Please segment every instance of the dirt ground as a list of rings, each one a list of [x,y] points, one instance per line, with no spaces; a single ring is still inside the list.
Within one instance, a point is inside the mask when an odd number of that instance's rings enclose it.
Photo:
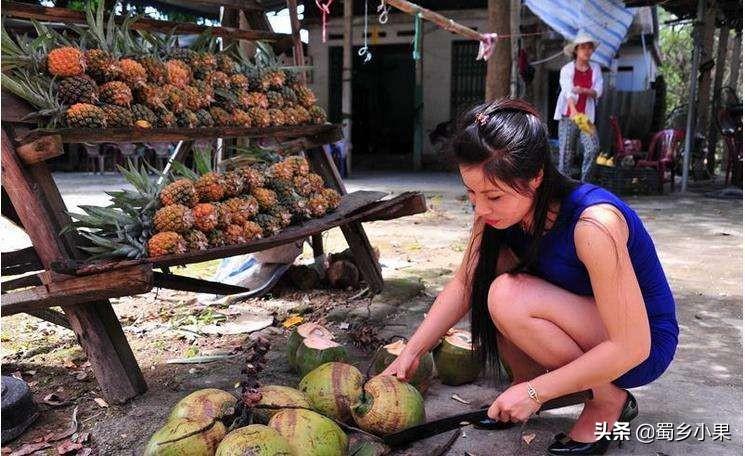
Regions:
[[[149,436],[162,424],[172,405],[191,391],[208,386],[232,390],[241,377],[242,351],[247,339],[261,333],[272,341],[267,367],[260,376],[263,383],[296,386],[299,379],[286,365],[284,347],[288,332],[280,326],[288,314],[299,313],[307,320],[325,321],[341,341],[350,347],[354,363],[364,371],[371,354],[353,345],[350,335],[362,325],[371,327],[378,338],[411,334],[459,261],[467,239],[471,211],[457,176],[443,173],[401,174],[362,174],[346,182],[350,190],[361,189],[389,191],[422,190],[427,196],[429,212],[405,219],[365,224],[370,241],[380,250],[387,290],[373,298],[359,298],[356,290],[299,292],[288,288],[274,290],[268,298],[247,300],[232,307],[200,305],[191,293],[155,290],[147,294],[113,301],[149,387],[148,392],[124,405],[105,404],[72,332],[23,314],[2,318],[2,374],[22,376],[29,384],[44,413],[28,432],[2,450],[4,454],[57,431],[67,429],[76,408],[79,431],[91,433],[84,445],[100,455],[140,454]],[[654,383],[634,390],[641,412],[631,427],[631,440],[610,454],[742,454],[742,201],[715,199],[692,194],[626,198],[643,219],[653,237],[677,301],[681,334],[677,357],[667,372]],[[466,427],[448,454],[495,455],[542,455],[555,433],[567,430],[581,409],[574,407],[534,416],[524,427],[501,431],[480,431]],[[473,384],[450,388],[435,381],[425,399],[428,419],[435,419],[490,403],[505,386],[483,377]],[[68,206],[106,203],[101,190],[122,187],[118,177],[65,174],[56,176]],[[244,318],[248,314],[273,317],[274,325],[251,335],[203,335],[203,328]],[[676,441],[637,442],[634,431],[640,426],[659,426],[669,422],[676,429],[690,425],[690,437]],[[450,437],[449,433],[417,443],[394,454],[417,455],[432,453]],[[7,251],[24,245],[28,241],[3,220],[0,241]],[[176,272],[209,279],[217,267],[217,261],[192,266]],[[326,251],[339,251],[346,247],[339,229],[325,234]],[[216,354],[229,356],[221,361],[198,364],[170,364],[174,359],[187,360]],[[729,439],[717,440],[715,425],[729,425]],[[57,441],[38,454],[58,454],[56,446]],[[452,399],[453,393],[468,401],[467,405]],[[302,258],[310,260],[309,247]]]

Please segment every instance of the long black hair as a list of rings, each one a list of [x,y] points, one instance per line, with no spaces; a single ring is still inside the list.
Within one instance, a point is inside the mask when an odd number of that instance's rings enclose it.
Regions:
[[[518,259],[517,265],[506,273],[528,271],[537,259],[540,240],[545,232],[551,204],[563,198],[577,186],[578,182],[560,174],[551,158],[546,127],[537,111],[531,104],[519,99],[502,99],[488,103],[480,104],[460,117],[452,145],[455,160],[458,165],[481,166],[486,177],[493,183],[508,186],[521,194],[533,196],[532,223],[528,230],[532,240],[527,249]],[[470,295],[472,337],[477,356],[493,368],[498,366],[499,354],[497,343],[497,330],[489,315],[488,296],[490,286],[497,274],[497,265],[504,232],[485,224],[481,236],[473,238],[469,251],[467,273]],[[535,191],[528,185],[529,181],[542,173],[542,181]]]

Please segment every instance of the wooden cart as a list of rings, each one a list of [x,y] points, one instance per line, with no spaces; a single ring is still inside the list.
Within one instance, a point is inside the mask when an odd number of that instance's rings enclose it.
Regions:
[[[11,96],[3,92],[2,159],[2,214],[23,229],[32,240],[32,247],[2,254],[2,274],[7,276],[42,271],[2,282],[1,316],[24,312],[72,329],[89,360],[104,397],[109,401],[122,403],[144,392],[147,386],[109,299],[148,292],[154,287],[225,294],[249,291],[242,287],[179,276],[171,273],[169,267],[259,251],[313,236],[314,251],[323,250],[320,233],[335,227],[340,227],[372,292],[378,293],[383,287],[382,275],[361,222],[391,219],[426,211],[426,203],[421,193],[408,192],[383,201],[384,193],[363,191],[348,194],[331,158],[320,146],[340,140],[341,132],[339,125],[315,125],[271,128],[117,129],[90,131],[75,129],[50,131],[32,130],[21,121],[28,108]],[[340,208],[324,217],[287,228],[277,235],[248,243],[171,256],[99,263],[87,263],[78,247],[87,243],[77,231],[61,232],[71,221],[60,193],[45,161],[63,154],[63,143],[191,141],[202,138],[251,138],[270,137],[280,141],[292,141],[304,150],[314,171],[323,177],[328,187],[335,188],[343,195]],[[223,27],[212,27],[213,34],[243,40],[268,40],[279,46],[291,45],[296,63],[303,63],[298,21],[292,20],[292,35],[277,34],[266,30],[245,30]],[[83,15],[75,11],[7,2],[3,6],[6,17],[71,23],[84,21]],[[143,19],[132,24],[135,29],[200,33],[204,26]],[[245,17],[263,14],[257,4],[242,0],[198,0],[202,3],[219,3],[241,10]],[[287,0],[291,13],[296,11],[295,0]],[[64,314],[49,308],[60,305]]]

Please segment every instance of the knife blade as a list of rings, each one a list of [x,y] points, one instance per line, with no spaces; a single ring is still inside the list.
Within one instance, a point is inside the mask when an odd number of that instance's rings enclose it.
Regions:
[[[491,420],[487,414],[488,406],[480,409],[436,420],[408,428],[402,431],[383,437],[383,442],[390,447],[399,447],[409,443],[437,435],[447,431],[470,424],[482,429],[501,430],[513,427],[516,423]],[[544,402],[538,412],[584,403],[593,397],[591,389],[558,397]]]

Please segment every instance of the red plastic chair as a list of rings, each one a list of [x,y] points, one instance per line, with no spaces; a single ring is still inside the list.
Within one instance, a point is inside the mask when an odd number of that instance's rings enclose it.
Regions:
[[[609,116],[610,123],[613,135],[613,144],[614,154],[618,163],[622,157],[627,155],[638,156],[642,155],[642,145],[641,140],[624,138],[623,136],[616,116]]]
[[[685,137],[685,133],[683,130],[667,129],[658,132],[653,136],[649,146],[646,159],[636,161],[636,167],[651,167],[657,169],[659,180],[659,187],[660,193],[664,193],[665,174],[666,170],[670,169],[670,176],[671,192],[674,191],[675,161],[678,149]]]
[[[743,156],[742,131],[742,124],[734,119],[728,109],[724,108],[719,110],[718,121],[720,130],[725,147],[725,187],[731,183],[736,166],[740,166]]]

